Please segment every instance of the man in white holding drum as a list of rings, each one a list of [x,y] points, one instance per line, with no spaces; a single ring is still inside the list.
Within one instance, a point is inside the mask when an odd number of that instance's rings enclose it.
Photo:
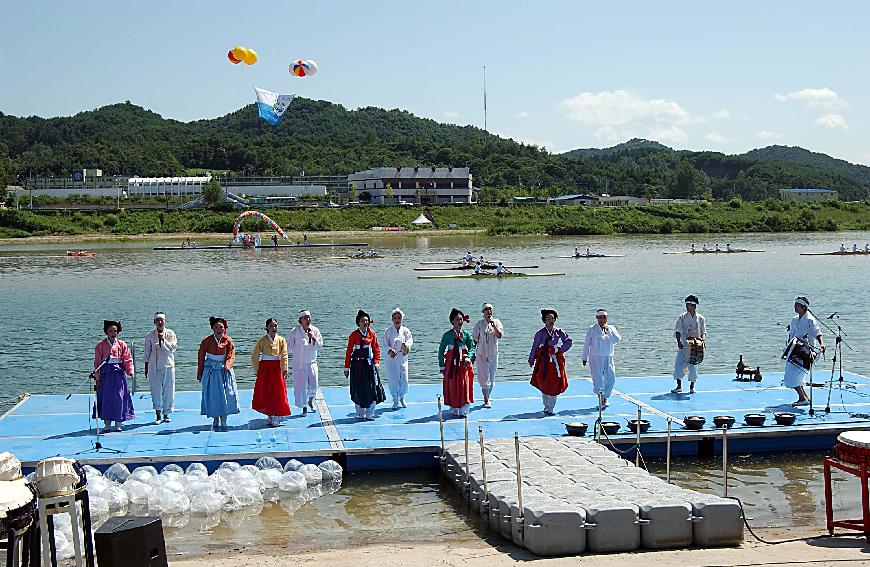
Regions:
[[[697,367],[703,359],[704,344],[706,339],[706,328],[704,315],[697,313],[698,297],[694,295],[690,295],[685,298],[686,311],[680,314],[676,320],[674,334],[678,350],[676,356],[673,376],[676,382],[676,386],[671,392],[677,394],[682,393],[682,379],[687,373],[690,384],[689,394],[695,394],[695,384],[697,380]],[[695,351],[701,354],[693,356],[691,343],[695,343]]]
[[[816,351],[825,352],[821,328],[817,320],[809,310],[809,300],[803,296],[799,296],[794,301],[794,310],[796,314],[792,319],[789,325],[789,347],[783,357],[787,358],[784,371],[784,383],[786,387],[795,389],[799,399],[793,404],[797,406],[809,405],[809,401],[804,386],[804,380],[811,370],[812,364]]]

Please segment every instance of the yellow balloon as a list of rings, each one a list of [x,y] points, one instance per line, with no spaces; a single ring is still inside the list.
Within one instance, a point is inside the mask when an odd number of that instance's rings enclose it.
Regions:
[[[240,61],[244,61],[245,55],[247,49],[241,46],[235,46],[231,51],[234,58]]]
[[[258,58],[257,54],[254,50],[246,48],[246,52],[243,60],[246,65],[252,65],[257,62]]]

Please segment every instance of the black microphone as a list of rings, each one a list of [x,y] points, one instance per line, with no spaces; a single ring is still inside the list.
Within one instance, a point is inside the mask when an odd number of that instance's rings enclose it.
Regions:
[[[831,320],[835,318],[838,314],[838,312],[834,312],[825,319]]]

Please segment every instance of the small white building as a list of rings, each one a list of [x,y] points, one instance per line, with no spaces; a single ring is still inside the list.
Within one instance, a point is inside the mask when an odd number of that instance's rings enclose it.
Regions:
[[[790,201],[821,201],[838,200],[838,191],[818,188],[794,188],[792,189],[780,189],[780,196],[781,200]]]
[[[127,194],[148,197],[171,195],[180,196],[188,196],[201,194],[203,186],[213,178],[209,173],[201,176],[167,177],[132,177],[127,180]]]
[[[347,180],[348,190],[353,189],[360,201],[378,204],[393,204],[405,202],[418,204],[439,204],[460,203],[469,204],[473,202],[473,179],[468,167],[417,167],[407,167],[399,166],[374,168],[348,175]],[[391,190],[392,197],[386,197]]]

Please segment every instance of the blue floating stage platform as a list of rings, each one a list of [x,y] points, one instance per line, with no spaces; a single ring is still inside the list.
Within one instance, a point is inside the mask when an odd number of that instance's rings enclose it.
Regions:
[[[120,452],[92,451],[96,425],[90,416],[91,396],[31,395],[0,417],[0,451],[11,451],[30,469],[40,460],[52,456],[73,457],[96,466],[114,463],[145,464],[236,461],[249,463],[264,455],[315,462],[328,458],[338,459],[352,471],[434,466],[440,440],[436,395],[442,390],[440,384],[412,384],[406,399],[408,408],[392,410],[390,400],[377,408],[375,422],[358,422],[346,387],[322,387],[317,396],[318,411],[302,417],[297,409],[276,428],[266,428],[266,418],[250,409],[252,391],[240,391],[241,415],[230,416],[228,432],[211,432],[211,420],[199,415],[200,393],[195,391],[178,392],[171,423],[154,425],[149,392],[134,394],[137,417],[120,432],[101,436],[103,446]],[[829,385],[813,387],[814,415],[807,406],[792,408],[795,392],[781,385],[782,373],[769,373],[762,382],[736,382],[733,374],[701,374],[694,395],[669,393],[674,381],[668,376],[619,378],[609,406],[603,411],[603,421],[619,421],[622,429],[609,440],[618,448],[632,447],[637,437],[627,429],[627,420],[637,418],[637,407],[652,426],[640,437],[644,456],[664,455],[670,418],[672,455],[717,454],[721,449],[722,432],[713,428],[713,416],[733,415],[737,422],[728,432],[728,450],[746,452],[811,450],[831,447],[840,431],[870,428],[870,378],[844,371],[842,384],[836,379],[830,392],[830,414],[823,411],[828,404]],[[481,426],[487,439],[521,436],[563,436],[566,422],[587,422],[591,434],[598,416],[597,399],[588,380],[577,377],[558,401],[555,416],[543,416],[540,393],[524,381],[497,382],[489,410],[478,399],[469,416],[469,435],[476,441]],[[464,422],[444,408],[444,437],[447,442],[464,439]],[[708,421],[702,431],[685,430],[684,416],[701,415]],[[764,427],[743,426],[745,413],[763,413],[768,417]],[[773,413],[788,412],[798,414],[794,426],[776,426]]]

